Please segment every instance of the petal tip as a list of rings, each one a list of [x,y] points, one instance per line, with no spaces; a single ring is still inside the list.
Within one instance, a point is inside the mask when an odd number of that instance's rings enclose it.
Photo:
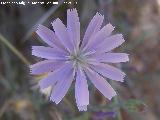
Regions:
[[[103,15],[99,12],[97,12],[96,15],[103,17],[105,15]]]
[[[39,23],[35,32],[38,34],[40,34],[41,28],[42,30],[43,25],[40,24]]]
[[[51,23],[53,27],[56,23],[57,22],[62,21],[58,18],[55,19],[55,21],[54,19],[52,23],[51,21]]]
[[[57,100],[53,101],[57,104],[59,104],[61,102]]]
[[[115,28],[115,26],[114,26],[110,23],[108,23],[109,28],[113,31]]]
[[[79,111],[87,111],[87,105],[82,105],[84,106],[78,106]]]
[[[111,99],[117,95],[117,93],[115,92],[110,96],[108,98],[109,100],[113,100]]]
[[[131,54],[126,53],[126,62],[129,62],[129,55]]]

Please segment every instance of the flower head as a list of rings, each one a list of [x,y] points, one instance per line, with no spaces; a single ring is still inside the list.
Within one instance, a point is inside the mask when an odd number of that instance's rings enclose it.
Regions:
[[[76,9],[67,10],[67,28],[60,19],[56,19],[52,24],[54,31],[51,30],[40,24],[36,32],[41,38],[45,42],[49,45],[49,47],[39,46],[33,46],[32,54],[38,57],[46,59],[42,61],[31,66],[31,74],[41,74],[48,73],[47,77],[46,77],[39,82],[40,89],[43,90],[49,88],[51,91],[50,96],[50,100],[58,104],[66,94],[72,83],[75,79],[75,94],[77,106],[80,111],[86,111],[89,104],[89,94],[87,82],[87,77],[94,85],[106,98],[110,99],[117,94],[116,93],[109,83],[104,79],[107,78],[117,81],[123,81],[125,74],[120,70],[108,64],[109,63],[116,63],[125,62],[129,60],[128,55],[124,53],[112,53],[111,51],[115,48],[121,45],[124,41],[124,40],[121,34],[111,35],[114,28],[111,24],[107,24],[107,25],[101,28],[102,23],[104,18],[101,14],[97,13],[90,22],[82,40],[80,38],[80,24],[78,14]]]

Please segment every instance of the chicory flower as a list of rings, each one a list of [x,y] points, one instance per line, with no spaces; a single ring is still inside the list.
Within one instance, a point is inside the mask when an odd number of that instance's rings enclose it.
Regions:
[[[112,35],[114,28],[110,23],[101,28],[104,18],[99,12],[93,18],[89,24],[87,29],[82,40],[80,37],[80,24],[78,14],[76,9],[69,9],[67,12],[67,28],[60,19],[57,19],[52,22],[52,24],[54,31],[53,31],[42,25],[39,26],[36,32],[44,42],[45,42],[49,45],[47,47],[43,46],[32,46],[32,55],[39,57],[44,59],[44,60],[31,66],[31,74],[42,74],[47,73],[48,75],[44,79],[40,80],[39,85],[41,90],[50,89],[51,93],[50,96],[50,100],[58,104],[66,94],[72,83],[75,79],[75,94],[77,106],[80,111],[86,111],[89,104],[89,94],[87,80],[88,78],[94,85],[104,96],[110,100],[116,93],[109,83],[104,79],[107,78],[117,81],[123,82],[125,73],[109,64],[111,63],[117,63],[129,61],[128,54],[124,53],[113,53],[112,50],[117,47],[121,45],[124,41],[122,34],[118,34]]]

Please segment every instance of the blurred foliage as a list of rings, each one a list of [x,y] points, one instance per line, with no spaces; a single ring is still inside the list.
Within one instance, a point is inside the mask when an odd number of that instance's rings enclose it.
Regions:
[[[141,112],[145,111],[146,107],[146,106],[142,101],[133,99],[129,99],[131,100],[127,100],[123,105],[123,108],[130,112]]]
[[[0,120],[76,120],[159,120],[160,116],[160,102],[159,104],[160,97],[159,93],[160,87],[160,66],[159,62],[160,58],[160,37],[159,39],[160,31],[160,0],[77,0],[78,4],[75,4],[75,0],[64,0],[66,2],[71,1],[73,4],[63,4],[63,0],[60,0],[59,5],[50,6],[52,5],[29,5],[25,6],[15,5],[0,5],[0,97]],[[117,33],[122,32],[126,41],[117,51],[126,52],[130,54],[130,62],[123,64],[120,66],[127,74],[127,76],[124,83],[113,82],[112,85],[119,95],[110,101],[104,98],[93,86],[89,84],[90,94],[90,105],[87,112],[79,112],[76,107],[74,95],[74,83],[66,96],[59,105],[49,102],[46,96],[42,95],[36,85],[42,76],[31,76],[29,73],[29,68],[28,64],[33,64],[40,59],[31,56],[31,45],[37,45],[44,44],[35,33],[38,24],[42,24],[52,29],[50,24],[54,19],[58,17],[66,23],[66,9],[77,7],[79,13],[81,24],[81,36],[82,36],[90,20],[97,11],[105,15],[105,19],[104,24],[111,23],[116,27],[114,32]]]

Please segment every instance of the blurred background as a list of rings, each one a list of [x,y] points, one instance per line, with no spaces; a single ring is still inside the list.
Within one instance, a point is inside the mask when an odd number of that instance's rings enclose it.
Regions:
[[[61,0],[58,5],[45,4],[41,5],[40,4],[34,5],[18,5],[12,4],[4,5],[0,4],[0,120],[160,120],[160,43],[160,0],[76,0]],[[74,83],[68,93],[58,106],[50,102],[45,95],[41,94],[36,84],[42,76],[31,76],[30,74],[29,65],[41,60],[31,55],[31,46],[36,45],[44,45],[44,44],[35,33],[38,24],[42,24],[52,29],[51,22],[58,17],[66,24],[66,12],[68,8],[74,8],[74,7],[78,9],[81,25],[82,37],[89,22],[93,16],[98,11],[105,16],[104,24],[110,23],[117,28],[115,28],[114,33],[122,33],[126,41],[122,46],[116,49],[116,51],[125,52],[130,54],[130,60],[129,62],[118,65],[127,75],[124,83],[114,82],[112,85],[119,95],[115,97],[110,101],[104,98],[105,97],[91,85],[89,86],[90,92],[90,104],[87,112],[79,112],[75,104],[74,89]],[[70,4],[63,2],[73,2]],[[17,0],[9,0],[13,2]]]

